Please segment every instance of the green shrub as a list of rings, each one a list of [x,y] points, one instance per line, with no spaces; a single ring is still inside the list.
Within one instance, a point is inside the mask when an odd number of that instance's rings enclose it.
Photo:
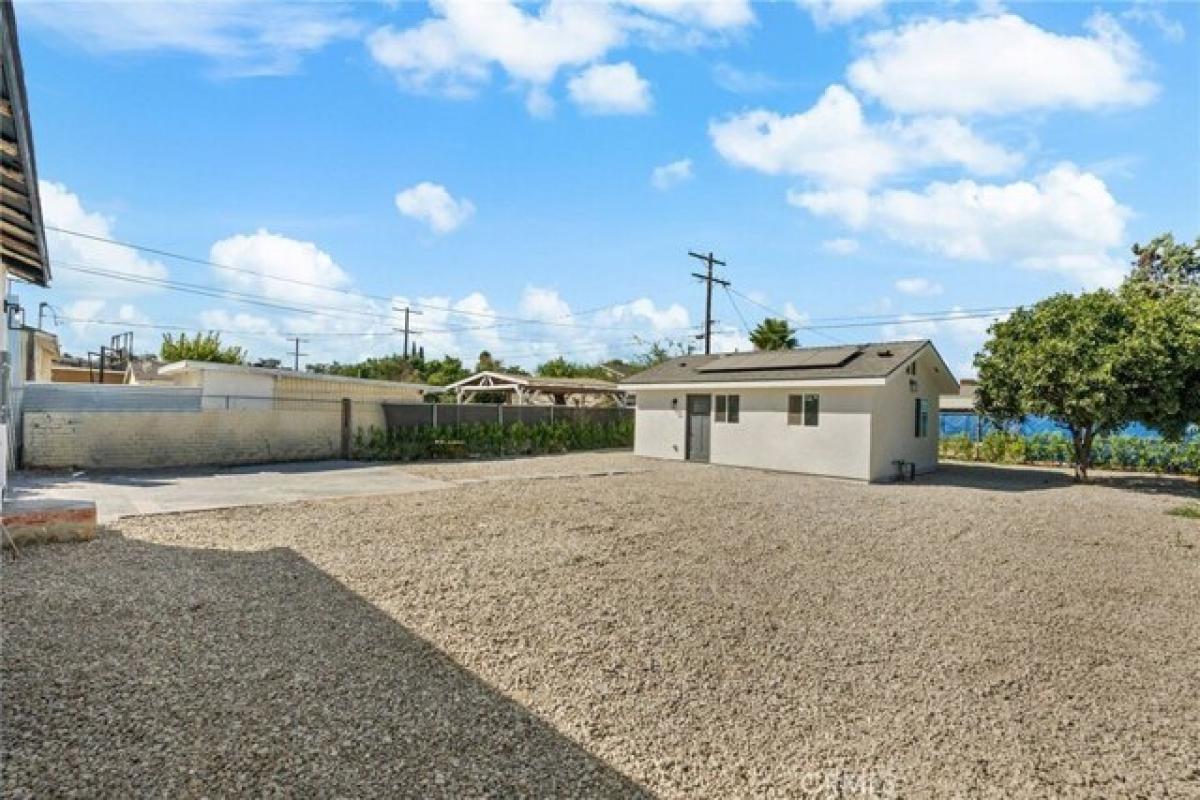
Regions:
[[[1066,465],[1071,463],[1072,450],[1069,438],[1061,432],[1044,432],[1026,436],[994,430],[975,446],[966,435],[947,436],[940,440],[939,452],[942,457],[1000,463],[1034,463]],[[1176,443],[1141,437],[1114,435],[1096,439],[1093,449],[1093,466],[1107,469],[1195,475],[1200,474],[1200,438]]]
[[[488,423],[383,430],[373,427],[365,431],[360,429],[355,438],[355,456],[366,460],[397,460],[402,461],[454,457],[463,455],[493,457],[520,455],[533,455],[608,448],[632,447],[634,424],[631,417],[612,423],[581,422],[577,424],[561,421],[528,425],[520,422],[507,425]]]

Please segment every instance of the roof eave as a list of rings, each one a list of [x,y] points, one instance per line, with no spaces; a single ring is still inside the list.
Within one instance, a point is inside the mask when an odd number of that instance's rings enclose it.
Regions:
[[[4,259],[6,273],[23,280],[44,287],[50,283],[51,271],[41,210],[32,132],[28,111],[23,69],[18,40],[14,8],[12,2],[2,2],[0,6],[0,24],[3,28],[3,38],[6,45],[3,49],[4,67],[10,83],[10,101],[17,138],[17,144],[26,186],[25,193],[30,203],[30,214],[39,253],[40,269],[14,259]]]
[[[636,392],[640,390],[674,390],[681,391],[699,389],[745,389],[768,388],[832,388],[881,387],[887,382],[885,377],[875,378],[826,378],[730,381],[696,381],[661,383],[623,383],[618,385],[625,392]]]

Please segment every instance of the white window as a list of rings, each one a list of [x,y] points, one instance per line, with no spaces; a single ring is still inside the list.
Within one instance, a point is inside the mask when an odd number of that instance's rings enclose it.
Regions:
[[[788,395],[788,424],[809,427],[816,427],[819,423],[820,401],[820,394],[814,394]]]
[[[714,413],[715,421],[719,423],[738,423],[740,412],[740,395],[715,395]]]
[[[916,438],[926,438],[928,435],[929,413],[929,401],[920,397],[915,400],[915,421],[914,432]]]

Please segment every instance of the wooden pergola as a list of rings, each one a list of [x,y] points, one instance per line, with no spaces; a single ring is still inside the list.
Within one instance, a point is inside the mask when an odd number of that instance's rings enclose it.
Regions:
[[[576,405],[583,405],[586,398],[591,397],[609,398],[618,403],[626,394],[616,383],[592,378],[562,378],[518,375],[489,371],[483,371],[443,387],[443,391],[454,391],[457,402],[461,404],[479,393],[505,393],[510,397],[505,401],[515,405],[537,404],[540,399],[549,398],[555,405],[566,405],[573,399]]]

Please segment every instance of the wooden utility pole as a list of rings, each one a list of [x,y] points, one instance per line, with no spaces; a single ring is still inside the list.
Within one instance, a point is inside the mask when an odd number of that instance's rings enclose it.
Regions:
[[[301,343],[307,343],[308,339],[303,339],[297,335],[293,337],[287,337],[289,341],[294,341],[294,370],[299,373],[300,357],[309,355],[300,351]]]
[[[421,332],[410,329],[410,315],[419,315],[423,313],[418,310],[412,310],[407,306],[402,309],[404,313],[404,323],[402,329],[394,329],[403,331],[403,352],[406,359],[409,357],[410,353],[409,343],[410,333],[416,333]],[[413,352],[414,356],[416,352],[414,344]],[[402,310],[395,307],[394,310]]]
[[[714,276],[713,271],[714,265],[726,266],[725,262],[716,259],[711,251],[706,254],[700,254],[689,250],[688,255],[706,263],[706,274],[692,273],[692,275],[706,283],[706,300],[703,338],[704,342],[704,351],[706,355],[711,354],[711,335],[713,322],[712,315],[712,293],[714,283],[726,287],[730,286],[730,282]]]

